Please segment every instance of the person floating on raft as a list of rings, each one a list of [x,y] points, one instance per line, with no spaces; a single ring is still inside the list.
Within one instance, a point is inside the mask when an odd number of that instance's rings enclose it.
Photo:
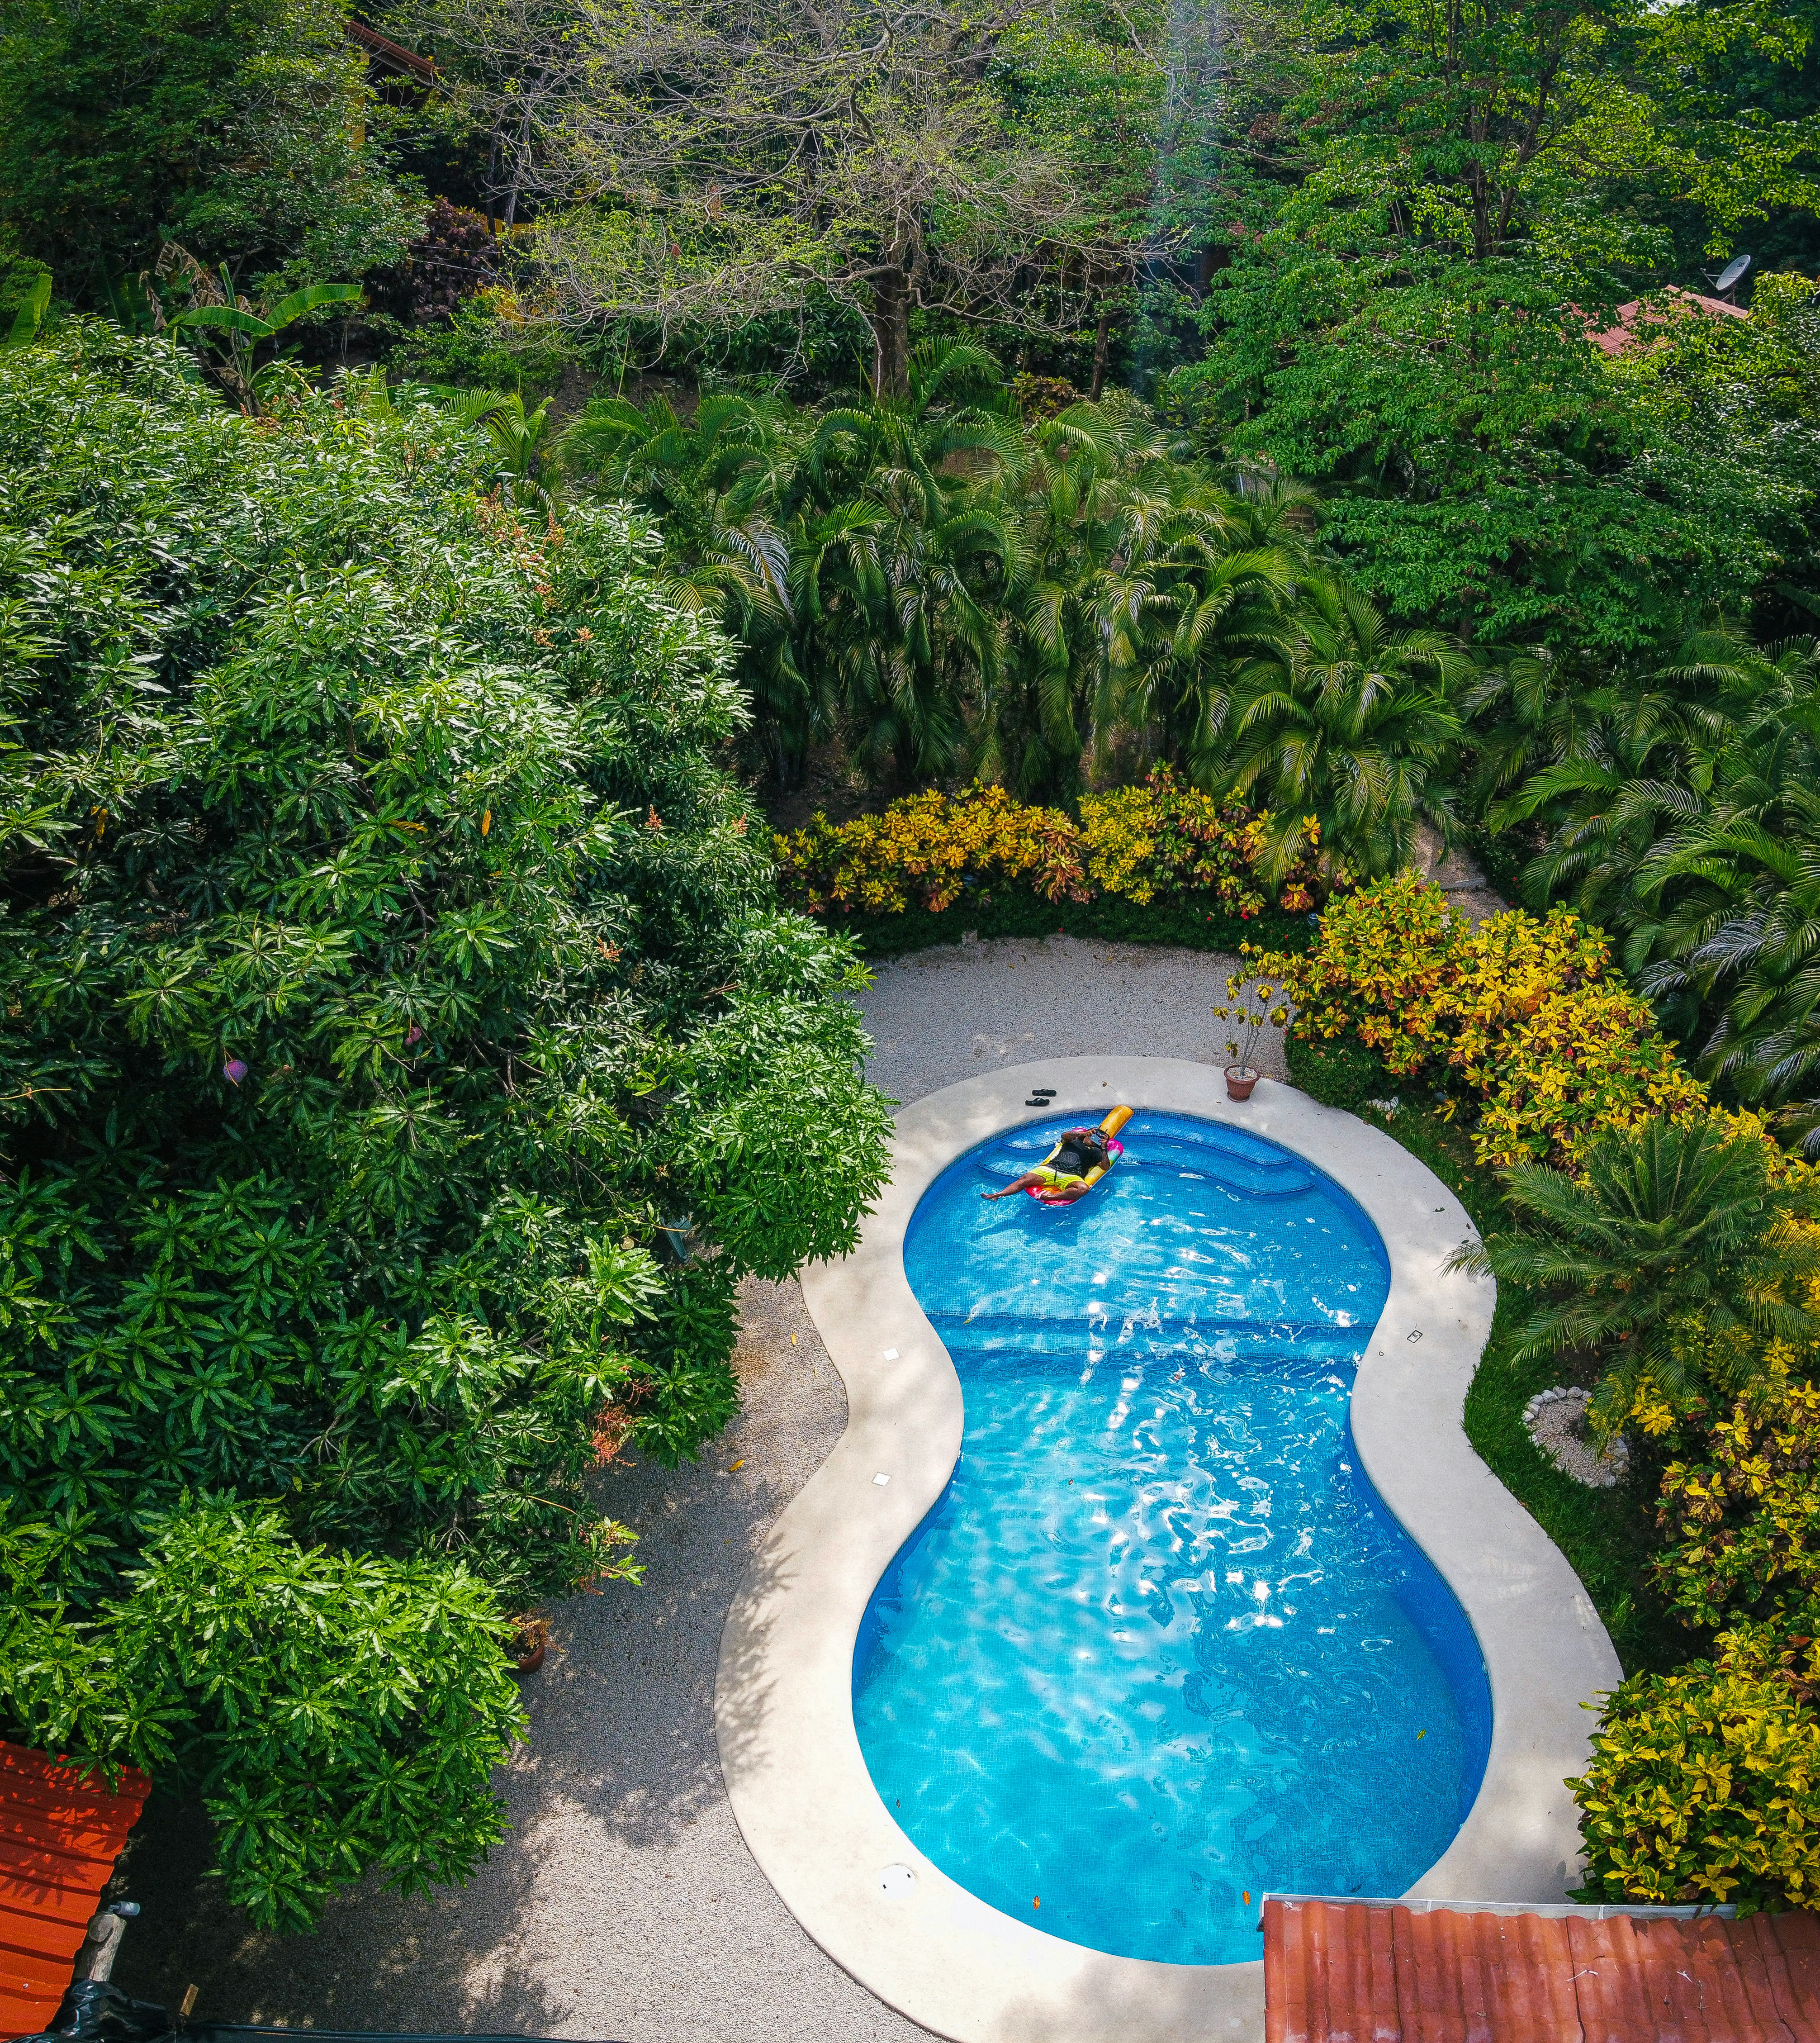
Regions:
[[[1047,1204],[1072,1203],[1085,1195],[1122,1154],[1122,1145],[1111,1138],[1132,1114],[1128,1106],[1113,1108],[1098,1126],[1066,1129],[1043,1163],[1027,1171],[1000,1190],[981,1194],[982,1198],[991,1201],[1025,1190]]]

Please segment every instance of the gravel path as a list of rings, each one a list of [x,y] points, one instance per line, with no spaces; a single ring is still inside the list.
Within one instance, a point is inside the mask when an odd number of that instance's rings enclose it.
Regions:
[[[983,941],[932,949],[878,965],[873,985],[858,998],[877,1045],[868,1075],[903,1104],[987,1069],[1051,1057],[1092,1054],[1141,1054],[1225,1064],[1226,1026],[1212,1018],[1211,1009],[1225,1001],[1227,976],[1238,964],[1232,956],[1171,949],[1098,943],[1059,936],[1048,939]],[[1270,1076],[1285,1076],[1280,1039],[1274,1032],[1255,1061]]]
[[[601,1505],[639,1531],[646,1580],[560,1609],[547,1664],[525,1684],[532,1733],[500,1778],[512,1823],[509,1837],[467,1887],[411,1899],[368,1888],[332,1904],[313,1937],[254,1934],[207,1878],[206,1827],[192,1812],[155,1807],[136,1833],[115,1892],[144,1905],[125,1941],[116,1979],[131,1992],[174,2006],[194,1982],[199,2018],[375,2030],[495,2031],[644,2043],[910,2043],[926,2033],[880,2003],[822,1953],[790,1916],[745,1849],[723,1793],[713,1734],[712,1686],[719,1630],[736,1585],[769,1526],[832,1447],[845,1425],[845,1396],[794,1285],[745,1286],[738,1365],[746,1393],[744,1415],[695,1468],[621,1467],[601,1478]],[[878,1043],[869,1075],[901,1102],[994,1066],[1056,1056],[1116,1051],[1223,1061],[1223,1037],[1207,1012],[1224,995],[1229,957],[1056,939],[960,945],[886,964],[859,1000]],[[1263,1067],[1281,1074],[1281,1048],[1273,1043]]]

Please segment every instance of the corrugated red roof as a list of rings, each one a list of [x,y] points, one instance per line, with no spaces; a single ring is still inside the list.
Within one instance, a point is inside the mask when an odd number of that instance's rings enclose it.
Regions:
[[[383,63],[432,85],[439,81],[439,74],[434,61],[403,47],[362,22],[348,18],[343,23],[347,36]]]
[[[0,1742],[0,2037],[30,2036],[46,2030],[71,1982],[74,1960],[121,1849],[150,1789],[150,1780],[134,1769],[122,1768],[117,1794],[43,1753]]]
[[[1268,1896],[1264,1905],[1267,2043],[1820,2043],[1820,1918],[1805,1912],[1733,1919],[1661,1912],[1621,1913],[1558,1908],[1531,1912],[1454,1903],[1407,1905]]]

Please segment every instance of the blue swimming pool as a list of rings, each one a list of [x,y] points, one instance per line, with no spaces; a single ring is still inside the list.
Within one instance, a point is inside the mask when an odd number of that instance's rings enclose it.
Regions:
[[[979,1198],[1044,1153],[1064,1120],[1014,1130],[958,1159],[920,1202],[903,1250],[910,1286],[952,1355],[965,1393],[964,1443],[952,1481],[879,1584],[855,1649],[853,1711],[868,1768],[883,1801],[931,1861],[989,1904],[1072,1941],[1125,1956],[1204,1964],[1261,1957],[1258,1901],[1264,1890],[1394,1895],[1445,1851],[1475,1797],[1490,1742],[1490,1696],[1476,1641],[1456,1600],[1360,1473],[1347,1418],[1354,1372],[1388,1293],[1389,1264],[1370,1220],[1337,1185],[1284,1148],[1220,1124],[1146,1112],[1126,1125],[1125,1161],[1077,1208]]]

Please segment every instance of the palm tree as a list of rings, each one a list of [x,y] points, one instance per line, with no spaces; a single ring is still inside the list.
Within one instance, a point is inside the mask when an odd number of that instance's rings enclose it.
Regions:
[[[562,460],[572,474],[595,477],[633,497],[659,517],[665,543],[663,577],[667,592],[684,608],[715,615],[740,650],[739,673],[751,696],[756,725],[777,784],[787,789],[798,784],[815,730],[829,705],[804,661],[791,587],[800,524],[788,512],[808,429],[787,401],[722,393],[703,397],[687,420],[661,397],[643,409],[620,397],[596,400],[563,435]]]
[[[1284,548],[1236,548],[1218,493],[1205,486],[1167,495],[1132,489],[1125,500],[1120,548],[1088,593],[1104,642],[1103,682],[1095,712],[1102,730],[1125,724],[1146,730],[1155,750],[1203,788],[1217,784],[1229,770],[1232,755],[1232,707],[1238,678],[1266,656],[1288,658],[1287,619],[1297,585],[1297,562]]]
[[[1002,584],[1010,540],[990,507],[955,504],[910,470],[886,470],[874,475],[857,499],[805,523],[791,581],[817,642],[816,654],[858,736],[858,757],[876,772],[891,763],[902,778],[944,776],[958,764],[964,745],[963,703],[975,680],[990,681],[996,653],[994,622],[979,588]]]
[[[967,751],[966,707],[986,684],[997,654],[993,610],[1006,587],[1010,542],[991,492],[1019,438],[1000,411],[997,364],[982,350],[950,341],[919,347],[912,359],[908,395],[803,413],[784,400],[730,392],[705,396],[687,420],[661,399],[642,408],[617,397],[592,404],[564,440],[566,464],[646,505],[661,521],[669,586],[681,602],[714,611],[741,647],[741,677],[750,691],[760,734],[780,785],[796,784],[815,728],[838,709],[849,718],[865,762],[910,776],[943,776]]]
[[[1470,725],[1471,769],[1462,798],[1469,815],[1477,819],[1513,796],[1538,772],[1582,759],[1597,720],[1592,707],[1600,678],[1588,672],[1581,656],[1542,646],[1488,649],[1485,667],[1466,684],[1458,706]]]
[[[1279,880],[1301,845],[1303,818],[1318,820],[1324,858],[1362,877],[1396,871],[1411,859],[1417,824],[1425,818],[1451,822],[1437,775],[1453,756],[1462,728],[1448,691],[1472,670],[1462,647],[1439,632],[1391,630],[1375,604],[1355,584],[1324,575],[1307,582],[1294,620],[1294,639],[1285,650],[1247,661],[1234,676],[1231,747],[1224,786],[1277,818],[1263,864],[1266,879]]]
[[[1585,698],[1573,753],[1546,767],[1489,812],[1495,826],[1534,816],[1548,826],[1549,844],[1524,874],[1524,891],[1534,904],[1565,895],[1583,918],[1613,932],[1622,960],[1672,1033],[1694,1045],[1704,1075],[1730,1081],[1747,1098],[1784,1100],[1820,1065],[1820,1020],[1807,963],[1819,938],[1820,895],[1812,872],[1820,857],[1820,674],[1812,641],[1757,650],[1732,628],[1708,625],[1684,635],[1672,655],[1615,674]]]
[[[1570,671],[1554,704],[1538,707],[1538,723],[1552,729],[1557,756],[1489,812],[1493,829],[1535,818],[1549,830],[1549,846],[1524,873],[1523,891],[1533,906],[1565,897],[1584,918],[1624,935],[1626,968],[1639,972],[1661,952],[1656,912],[1639,890],[1640,875],[1665,837],[1698,819],[1725,754],[1737,740],[1740,716],[1770,680],[1757,655],[1734,631],[1710,625],[1685,633],[1667,660],[1653,654],[1641,666],[1619,669],[1572,707]]]
[[[976,733],[978,768],[986,776],[1003,778],[1024,799],[1071,799],[1079,792],[1082,755],[1092,732],[1107,670],[1106,637],[1094,599],[1127,548],[1129,478],[1150,460],[1149,436],[1095,406],[1077,405],[1027,430],[1021,457],[996,495],[1011,541],[996,661],[982,691]]]
[[[1619,1425],[1646,1381],[1677,1399],[1693,1394],[1706,1379],[1735,1391],[1761,1371],[1767,1340],[1810,1341],[1820,1333],[1820,1320],[1795,1301],[1820,1268],[1820,1232],[1796,1224],[1803,1196],[1772,1183],[1769,1148],[1715,1115],[1677,1125],[1661,1120],[1602,1136],[1588,1152],[1577,1178],[1542,1164],[1521,1164],[1500,1175],[1519,1223],[1456,1252],[1449,1267],[1491,1272],[1500,1280],[1546,1294],[1522,1330],[1516,1361],[1575,1349],[1597,1353],[1605,1363],[1593,1409],[1600,1423]]]
[[[465,392],[452,401],[451,408],[463,424],[484,429],[500,458],[498,479],[519,508],[551,509],[551,500],[543,478],[550,458],[549,399],[527,412],[521,393],[481,389]]]

